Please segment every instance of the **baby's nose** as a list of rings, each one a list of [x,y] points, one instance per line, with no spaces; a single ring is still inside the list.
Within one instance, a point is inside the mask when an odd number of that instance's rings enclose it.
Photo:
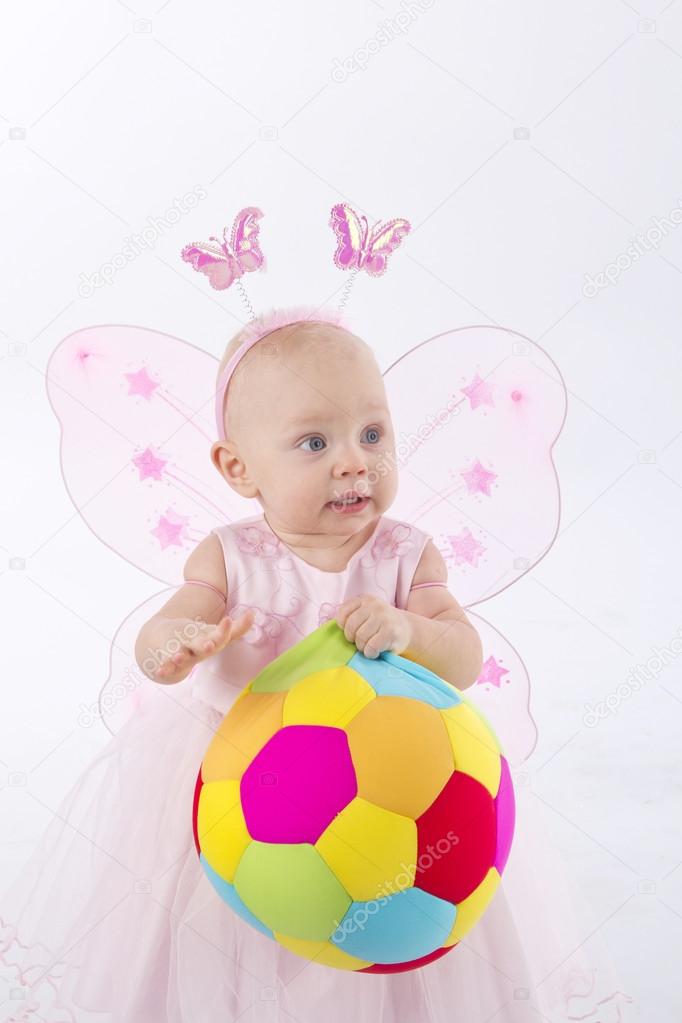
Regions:
[[[348,450],[337,461],[335,467],[334,474],[336,478],[343,478],[349,476],[360,476],[366,474],[367,468],[363,452],[357,451],[352,451]]]

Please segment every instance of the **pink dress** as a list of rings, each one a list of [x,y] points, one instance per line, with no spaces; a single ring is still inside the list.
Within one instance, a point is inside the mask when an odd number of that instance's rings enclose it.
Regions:
[[[517,830],[503,880],[483,918],[452,952],[419,970],[387,975],[366,975],[332,969],[300,958],[247,924],[220,900],[204,873],[192,842],[191,811],[194,787],[201,759],[218,725],[245,683],[273,658],[334,615],[340,602],[359,593],[371,593],[404,608],[414,573],[428,536],[413,526],[384,517],[342,572],[325,572],[306,563],[279,540],[261,516],[214,529],[223,547],[229,588],[228,613],[255,608],[255,623],[245,638],[197,667],[188,679],[172,687],[148,682],[136,711],[70,790],[26,867],[0,901],[0,965],[7,999],[0,1008],[0,1020],[94,1023],[450,1023],[455,1019],[470,1023],[562,1023],[580,1019],[602,1023],[633,1019],[629,998],[618,991],[605,959],[586,958],[571,922],[570,898],[559,865],[522,794],[517,790]]]

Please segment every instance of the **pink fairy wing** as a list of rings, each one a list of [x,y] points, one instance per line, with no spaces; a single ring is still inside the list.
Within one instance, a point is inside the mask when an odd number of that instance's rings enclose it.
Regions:
[[[231,241],[231,249],[238,261],[243,272],[259,270],[264,264],[264,257],[259,244],[259,226],[258,222],[263,216],[263,212],[255,207],[248,207],[238,213],[232,226]]]
[[[395,513],[429,533],[447,562],[450,590],[465,608],[470,609],[504,590],[536,565],[552,546],[558,530],[561,497],[551,453],[566,416],[566,388],[557,366],[543,349],[516,332],[489,326],[475,326],[448,331],[421,344],[396,361],[386,372],[385,379],[395,429],[400,481]],[[506,639],[486,625],[484,639],[484,669],[476,684],[465,693],[487,713],[502,744],[517,761],[531,754],[536,730],[528,711],[529,683],[523,663]]]
[[[521,657],[509,641],[483,617],[468,608],[467,614],[480,636],[483,649],[483,667],[476,683],[463,691],[463,695],[479,709],[493,729],[502,747],[503,752],[511,766],[518,766],[532,754],[537,742],[538,730],[530,710],[530,681],[527,669]]]
[[[383,224],[374,225],[370,235],[364,267],[369,275],[378,276],[384,273],[386,268],[388,255],[398,247],[411,228],[409,221],[398,218]]]
[[[467,608],[500,592],[533,567],[549,549],[557,533],[559,513],[559,488],[551,451],[564,422],[566,407],[565,384],[554,362],[542,348],[516,332],[486,325],[451,330],[418,345],[387,369],[385,379],[395,430],[400,483],[397,506],[402,517],[430,533],[448,565],[453,591]]]
[[[243,274],[239,264],[232,254],[218,243],[204,242],[195,242],[189,244],[182,249],[181,254],[182,259],[207,277],[211,286],[216,290],[224,290],[230,287],[234,280]]]
[[[61,426],[61,466],[66,487],[81,517],[99,538],[128,561],[166,584],[179,585],[186,556],[215,525],[254,513],[252,505],[232,492],[210,461],[210,449],[215,437],[213,414],[217,360],[191,344],[163,333],[133,326],[109,325],[84,328],[66,337],[54,351],[47,369],[47,394]]]
[[[332,208],[329,222],[335,233],[337,240],[337,248],[334,254],[334,263],[340,269],[345,270],[360,266],[360,259],[367,240],[367,229],[366,222],[362,221],[351,207],[344,203],[339,203]]]
[[[152,681],[142,672],[137,664],[135,650],[137,637],[141,628],[167,601],[176,591],[176,586],[162,590],[148,598],[130,612],[120,624],[113,638],[110,649],[108,676],[97,695],[89,702],[79,706],[78,723],[82,728],[102,724],[112,734],[116,733],[133,714],[143,710],[150,713],[166,699],[178,700],[183,692],[192,690],[193,672],[182,682],[167,686]]]

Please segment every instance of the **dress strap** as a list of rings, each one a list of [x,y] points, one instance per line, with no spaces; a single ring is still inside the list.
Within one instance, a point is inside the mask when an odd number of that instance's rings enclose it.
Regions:
[[[203,586],[208,588],[214,591],[225,603],[227,599],[225,594],[213,585],[201,580],[189,579],[185,579],[184,582],[186,584],[191,584]]]
[[[439,586],[447,588],[448,584],[446,581],[434,581],[430,582],[413,583],[410,587],[410,590],[418,589],[426,587]]]

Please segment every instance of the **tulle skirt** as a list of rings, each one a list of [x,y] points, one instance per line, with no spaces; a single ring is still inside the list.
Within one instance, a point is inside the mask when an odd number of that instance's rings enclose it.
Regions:
[[[531,796],[518,789],[516,834],[503,880],[482,918],[453,951],[418,970],[375,976],[338,970],[301,959],[249,925],[222,902],[203,872],[193,844],[191,810],[200,761],[223,715],[184,683],[177,687],[150,684],[139,707],[72,786],[25,867],[0,899],[0,1020],[66,1023],[331,1023],[530,1023],[586,1020],[590,1023],[613,1023],[640,1018],[629,995],[622,993],[603,946],[580,944],[590,929],[573,918],[574,892],[568,888],[559,855],[550,842]]]

